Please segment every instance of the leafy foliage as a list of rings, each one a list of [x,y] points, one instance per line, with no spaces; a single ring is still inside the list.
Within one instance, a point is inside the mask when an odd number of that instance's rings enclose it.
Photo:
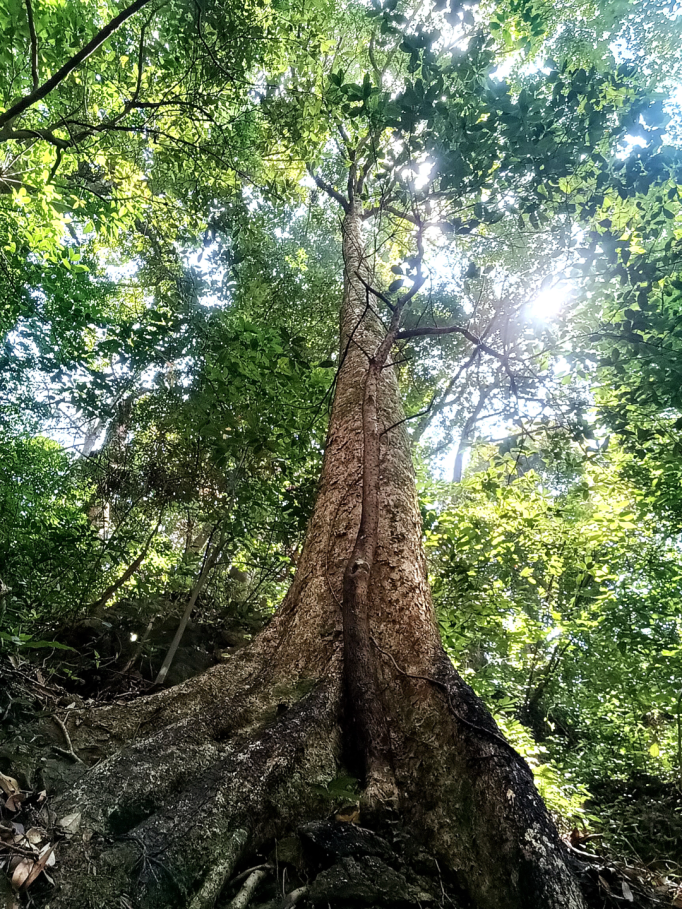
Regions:
[[[493,448],[477,450],[478,463],[449,501],[440,498],[447,490],[437,486],[425,518],[435,594],[445,644],[470,681],[512,729],[521,721],[567,783],[633,778],[641,774],[676,776],[681,765],[678,749],[679,695],[682,685],[679,640],[682,567],[676,537],[659,528],[646,500],[634,484],[623,479],[624,454],[593,456],[587,461],[574,444],[550,437],[541,448],[522,445],[501,455]]]

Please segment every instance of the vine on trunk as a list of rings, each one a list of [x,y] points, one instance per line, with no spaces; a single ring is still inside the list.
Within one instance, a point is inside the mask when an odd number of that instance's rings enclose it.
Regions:
[[[379,520],[381,444],[377,400],[379,381],[400,327],[403,310],[424,283],[421,260],[423,253],[420,235],[418,245],[420,254],[417,274],[412,289],[393,304],[391,324],[373,354],[369,355],[362,402],[362,494],[360,522],[354,546],[344,573],[343,593],[344,671],[347,696],[347,708],[357,731],[363,759],[366,784],[365,800],[369,806],[399,802],[393,768],[388,725],[378,689],[376,668],[369,617],[369,590],[378,542]],[[355,276],[364,284],[367,303],[365,313],[369,310],[369,295],[372,289],[357,271]],[[345,217],[354,217],[353,210]]]

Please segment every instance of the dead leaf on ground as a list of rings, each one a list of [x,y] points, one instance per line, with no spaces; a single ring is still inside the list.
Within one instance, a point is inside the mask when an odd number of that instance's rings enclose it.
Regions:
[[[17,890],[21,888],[27,880],[33,869],[35,863],[32,859],[22,858],[14,870],[11,880],[12,886]]]
[[[47,837],[47,833],[44,829],[37,827],[31,827],[25,834],[25,839],[32,845],[37,845]]]
[[[22,889],[27,890],[37,878],[46,868],[54,865],[56,860],[55,851],[55,847],[50,844],[46,844],[36,859],[25,858],[21,859],[14,869],[11,880],[12,886],[17,890]]]
[[[22,803],[25,799],[26,795],[18,791],[9,796],[4,806],[10,811],[14,812],[19,811]]]
[[[607,893],[611,893],[611,888],[608,882],[602,875],[598,875],[598,879],[600,884]]]
[[[62,828],[67,834],[75,834],[80,826],[81,820],[81,812],[76,812],[66,816],[59,821],[58,822],[58,826]]]
[[[20,791],[20,787],[17,780],[0,772],[0,789],[8,796],[12,796]]]
[[[27,890],[45,868],[53,866],[56,860],[55,853],[55,846],[48,844],[41,850],[39,858],[34,864],[30,873],[23,887]]]
[[[672,904],[673,909],[682,909],[682,890],[674,897]]]
[[[626,881],[622,881],[622,890],[623,896],[627,901],[634,902],[634,897],[632,891]]]

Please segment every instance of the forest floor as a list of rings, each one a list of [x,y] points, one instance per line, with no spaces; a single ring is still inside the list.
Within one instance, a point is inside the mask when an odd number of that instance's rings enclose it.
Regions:
[[[123,622],[114,627],[101,622],[73,630],[63,638],[75,651],[60,651],[65,663],[55,672],[49,668],[60,664],[53,656],[46,661],[39,650],[25,655],[0,653],[0,909],[16,909],[31,902],[31,896],[50,887],[50,869],[59,861],[60,841],[79,834],[79,816],[57,818],[51,808],[51,798],[75,783],[87,769],[72,745],[63,721],[71,710],[130,701],[153,690],[153,679],[173,629],[159,627],[145,658]],[[297,902],[346,909],[361,907],[467,907],[453,880],[395,816],[369,825],[360,814],[355,780],[339,776],[330,816],[306,823],[283,840],[270,843],[236,872],[217,903],[218,909],[291,909]],[[608,781],[594,787],[590,812],[604,819],[600,829],[573,831],[564,837],[590,909],[630,906],[635,909],[682,908],[682,792],[661,781],[649,778],[624,782]],[[173,684],[204,670],[243,643],[255,629],[238,620],[218,637],[213,626],[191,628],[179,652],[169,681]]]

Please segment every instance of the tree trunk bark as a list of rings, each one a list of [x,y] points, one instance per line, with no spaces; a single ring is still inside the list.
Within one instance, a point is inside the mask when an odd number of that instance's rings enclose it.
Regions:
[[[372,373],[371,362],[385,332],[364,286],[371,277],[364,251],[360,213],[351,205],[343,224],[345,287],[340,323],[341,360],[317,499],[293,583],[278,613],[257,639],[228,662],[179,686],[133,703],[69,716],[69,732],[82,758],[104,758],[55,803],[58,816],[79,811],[84,835],[74,837],[55,868],[56,888],[47,901],[50,908],[116,905],[134,890],[143,907],[210,907],[242,855],[329,809],[316,792],[336,776],[341,760],[353,761],[374,793],[368,803],[375,813],[396,811],[453,875],[474,909],[583,909],[582,896],[569,870],[556,829],[534,787],[531,771],[503,738],[483,704],[458,675],[442,649],[431,603],[413,470],[395,370],[388,364]],[[372,486],[371,516],[366,515],[368,484]]]

